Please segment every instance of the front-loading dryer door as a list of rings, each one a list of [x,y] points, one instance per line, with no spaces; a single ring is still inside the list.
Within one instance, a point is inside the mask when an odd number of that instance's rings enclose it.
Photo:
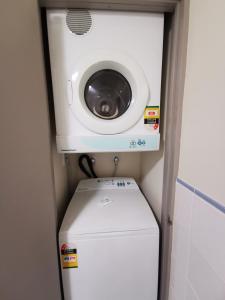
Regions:
[[[123,53],[119,53],[112,51],[98,51],[80,59],[79,63],[76,67],[70,79],[72,83],[72,98],[71,109],[76,118],[89,130],[99,134],[115,134],[123,132],[135,125],[143,114],[146,105],[149,99],[149,87],[143,71],[137,63],[131,58]]]
[[[132,91],[129,83],[127,79],[120,73],[114,70],[110,69],[106,69],[95,72],[89,79],[86,84],[84,92],[84,97],[85,103],[90,111],[96,116],[103,119],[107,120],[111,120],[119,117],[125,113],[129,107],[131,103],[132,97]]]

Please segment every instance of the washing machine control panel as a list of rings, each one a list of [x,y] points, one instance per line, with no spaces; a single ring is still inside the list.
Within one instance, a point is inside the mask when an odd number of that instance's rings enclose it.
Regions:
[[[125,178],[121,177],[123,178],[101,178],[93,179],[81,180],[79,184],[78,183],[77,191],[86,191],[96,189],[96,190],[109,189],[138,189],[138,187],[134,179],[130,178]]]

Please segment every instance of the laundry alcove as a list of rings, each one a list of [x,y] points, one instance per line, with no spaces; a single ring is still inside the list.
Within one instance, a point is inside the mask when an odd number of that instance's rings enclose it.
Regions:
[[[161,230],[161,250],[160,297],[161,300],[167,299],[170,260],[171,234],[171,227],[173,212],[174,187],[177,170],[177,164],[179,149],[179,141],[183,85],[185,66],[187,33],[186,28],[188,13],[188,1],[148,1],[144,3],[134,4],[133,1],[120,1],[120,3],[115,3],[108,1],[102,1],[102,3],[88,2],[84,1],[81,5],[78,1],[70,1],[70,8],[104,9],[133,10],[155,12],[165,12],[165,18],[163,60],[161,95],[161,129],[160,150],[155,152],[115,153],[88,153],[95,160],[94,167],[98,177],[111,177],[114,169],[113,158],[117,155],[119,162],[115,176],[132,177],[137,181],[142,191],[146,197],[156,216],[159,222]],[[58,154],[56,150],[55,139],[55,126],[53,102],[48,45],[47,39],[46,12],[46,7],[69,7],[62,1],[47,1],[41,1],[42,28],[44,47],[46,72],[49,101],[49,112],[51,123],[52,157],[58,220],[58,226],[59,226],[69,201],[76,187],[79,180],[85,177],[79,168],[78,163],[79,154]]]

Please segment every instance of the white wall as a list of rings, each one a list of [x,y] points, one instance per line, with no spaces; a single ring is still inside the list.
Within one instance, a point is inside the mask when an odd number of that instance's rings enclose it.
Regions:
[[[190,0],[190,16],[188,46],[187,69],[185,85],[179,169],[178,181],[176,187],[175,212],[174,216],[170,287],[170,295],[169,300],[225,300],[225,265],[224,261],[225,245],[225,140],[225,119],[224,115],[225,105],[225,0]]]
[[[187,64],[186,79],[185,86],[182,128],[180,158],[179,171],[179,177],[200,189],[212,197],[225,204],[225,115],[225,37],[225,0],[191,0]]]

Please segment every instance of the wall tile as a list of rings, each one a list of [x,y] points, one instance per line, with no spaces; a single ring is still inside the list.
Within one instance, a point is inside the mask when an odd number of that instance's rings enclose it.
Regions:
[[[193,200],[193,192],[192,192],[182,185],[177,182],[176,185],[176,195],[175,204],[176,202],[174,213],[174,222],[187,229],[188,229],[190,224],[191,218],[191,212]]]
[[[181,180],[178,180],[176,186],[175,204],[173,226],[173,239],[171,261],[170,292],[170,300],[225,300],[225,261],[224,257],[225,253],[225,215],[218,205],[213,205],[217,202],[214,200],[209,203],[204,195],[203,199],[200,193],[195,192],[198,191]]]
[[[215,272],[208,263],[206,259],[202,256],[198,249],[192,244],[191,246],[190,263],[189,267],[188,278],[193,288],[198,296],[200,300],[225,300],[225,284],[219,276]]]
[[[193,198],[193,193],[189,190],[188,190],[183,186],[177,183],[176,188],[176,205],[174,214],[173,237],[172,249],[171,268],[171,283],[175,292],[177,299],[181,300],[185,300],[186,296],[186,290],[187,286],[186,281],[188,269],[189,259],[190,232],[191,217]]]
[[[186,299],[184,300],[199,300],[199,299],[196,293],[192,287],[190,283],[191,282],[187,282],[187,288]]]
[[[187,230],[183,230],[180,226],[175,226],[173,233],[173,246],[171,262],[171,282],[173,283],[177,298],[180,300],[184,300],[185,299],[186,287],[186,277],[188,269],[189,253],[189,242],[188,244],[189,235]]]
[[[178,300],[176,297],[174,292],[175,292],[173,285],[171,283],[169,290],[169,300]]]
[[[194,195],[193,223],[192,224],[192,242],[201,254],[220,277],[225,281],[225,257],[224,259],[225,251],[225,215],[217,209],[200,198],[196,195]]]

